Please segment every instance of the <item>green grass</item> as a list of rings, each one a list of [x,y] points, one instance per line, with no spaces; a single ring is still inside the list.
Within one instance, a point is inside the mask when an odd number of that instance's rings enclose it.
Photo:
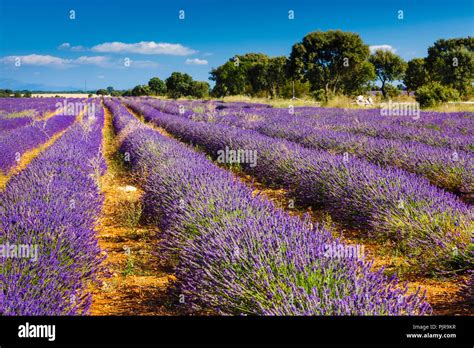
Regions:
[[[129,276],[134,274],[135,272],[135,267],[134,258],[130,253],[127,257],[126,264],[122,273],[125,276]]]

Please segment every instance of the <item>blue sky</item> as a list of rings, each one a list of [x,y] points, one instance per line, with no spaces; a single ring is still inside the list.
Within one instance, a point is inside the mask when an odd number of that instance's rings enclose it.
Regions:
[[[351,1],[245,0],[236,1],[188,0],[163,1],[141,0],[42,0],[0,0],[0,88],[25,86],[31,89],[45,87],[72,87],[94,89],[110,86],[122,89],[145,83],[154,75],[164,79],[173,71],[187,72],[198,80],[207,80],[211,69],[222,64],[233,55],[251,52],[261,52],[271,55],[288,55],[293,44],[301,40],[307,33],[317,30],[340,29],[359,33],[366,44],[373,46],[387,45],[405,59],[426,56],[427,49],[436,39],[469,36],[474,36],[474,1],[470,0],[406,0]],[[289,10],[294,10],[294,20],[287,19]],[[179,10],[184,10],[185,20],[179,20]],[[71,10],[75,11],[75,19],[69,19]],[[403,10],[403,19],[398,19],[399,10]]]

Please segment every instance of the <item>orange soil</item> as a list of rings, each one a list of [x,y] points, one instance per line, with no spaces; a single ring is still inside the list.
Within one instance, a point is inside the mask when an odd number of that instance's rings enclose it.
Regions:
[[[92,289],[93,301],[91,308],[91,315],[178,315],[183,308],[179,308],[176,295],[172,295],[170,290],[174,277],[172,270],[160,257],[154,253],[157,248],[159,231],[156,227],[141,222],[141,208],[140,199],[143,192],[138,188],[133,186],[135,181],[125,169],[119,165],[119,160],[115,156],[119,145],[113,133],[112,116],[105,107],[104,148],[104,154],[108,168],[107,173],[102,177],[101,190],[105,197],[102,215],[98,224],[97,230],[100,247],[108,254],[104,264],[106,270],[101,281],[101,286]]]

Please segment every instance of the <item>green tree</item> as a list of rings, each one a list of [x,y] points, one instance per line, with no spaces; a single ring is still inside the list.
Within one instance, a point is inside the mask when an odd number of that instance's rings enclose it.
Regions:
[[[407,88],[408,92],[415,91],[422,86],[429,82],[429,74],[426,68],[426,64],[424,58],[415,58],[408,62],[403,82]]]
[[[326,101],[328,100],[330,95],[341,93],[352,94],[374,78],[373,68],[366,62],[370,54],[369,47],[365,45],[359,35],[355,33],[331,30],[326,32],[319,31],[313,32],[305,36],[301,42],[293,45],[288,64],[290,78],[296,80],[302,78],[310,83],[312,92],[323,89]]]
[[[114,90],[115,89],[111,86],[109,86],[108,88],[107,86],[107,91],[110,96]]]
[[[394,98],[400,96],[402,89],[399,88],[394,86],[394,85],[388,83],[385,85],[385,89],[386,97],[390,98]]]
[[[96,91],[96,94],[99,95],[108,95],[108,91],[105,89],[100,89]]]
[[[254,96],[263,97],[267,97],[269,88],[269,78],[268,78],[270,66],[269,64],[269,60],[266,58],[254,63],[248,67],[247,74],[247,80],[251,87],[247,87],[246,92]]]
[[[212,94],[217,97],[220,97],[235,94],[239,94],[239,91],[244,87],[232,82],[237,82],[236,75],[239,69],[231,59],[225,63],[217,68],[212,69],[210,73],[210,80],[215,81],[215,85],[212,91]]]
[[[181,97],[191,95],[191,91],[192,85],[193,80],[191,76],[185,73],[173,72],[166,80],[166,86],[167,92],[170,97],[175,99]]]
[[[265,82],[261,80],[261,75],[259,75],[259,79],[249,79],[250,71],[254,65],[268,61],[269,57],[262,53],[248,53],[243,55],[237,55],[231,58],[224,64],[215,69],[212,69],[210,73],[210,79],[215,81],[215,86],[213,89],[213,95],[219,97],[229,95],[234,95],[255,94],[262,89],[261,84]],[[261,72],[265,71],[265,67],[259,67]]]
[[[300,80],[293,81],[289,80],[286,80],[286,83],[281,88],[280,92],[280,96],[284,98],[289,99],[293,97],[293,90],[294,92],[294,96],[297,98],[301,98],[310,95],[310,89],[309,82],[304,82]]]
[[[428,84],[421,87],[416,91],[415,96],[421,107],[431,107],[436,106],[444,102],[460,100],[459,99],[460,96],[458,91],[451,87],[441,85],[439,82],[432,82]]]
[[[166,92],[166,86],[164,81],[157,77],[154,77],[149,80],[148,85],[153,93],[156,95],[164,95]]]
[[[260,71],[256,71],[254,75],[259,76],[259,81],[261,88],[266,92],[266,96],[275,97],[280,96],[284,87],[288,80],[286,75],[287,61],[286,57],[282,56],[279,56],[270,58],[262,63],[257,63],[256,67],[261,64],[263,67]],[[252,75],[253,75],[254,71],[250,70],[250,79]]]
[[[134,96],[146,96],[151,95],[152,92],[151,91],[148,85],[136,85],[131,91],[131,95]]]
[[[386,84],[394,81],[402,79],[406,70],[406,62],[402,58],[390,51],[386,50],[381,50],[377,50],[370,56],[369,61],[374,65],[377,78],[381,81],[381,90],[384,98],[388,97],[387,96],[387,89],[385,88]]]
[[[341,91],[344,94],[353,96],[363,94],[372,89],[373,84],[373,80],[376,78],[374,66],[368,61],[364,61],[357,65],[354,69],[354,73],[347,75],[342,79],[342,83],[343,87]]]
[[[208,97],[209,95],[210,86],[209,83],[202,81],[192,81],[189,96],[200,99]]]
[[[277,97],[281,95],[281,91],[287,81],[286,72],[287,60],[285,56],[279,56],[270,58],[269,62],[269,66],[267,76],[267,86],[269,93],[271,97]]]
[[[260,61],[256,62],[249,67],[247,73],[251,88],[251,94],[255,96],[270,97],[278,97],[282,92],[282,90],[287,82],[286,70],[287,60],[285,56],[270,57],[262,56]]]
[[[474,37],[466,37],[468,38],[444,39],[437,40],[432,46],[428,48],[428,55],[426,59],[426,65],[432,79],[439,82],[444,85],[452,87],[459,91],[461,95],[466,96],[472,93],[472,85],[474,81]]]

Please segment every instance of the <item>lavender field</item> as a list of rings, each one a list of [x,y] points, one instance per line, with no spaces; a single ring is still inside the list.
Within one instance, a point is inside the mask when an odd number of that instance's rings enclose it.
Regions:
[[[474,25],[474,0],[322,1],[294,0],[191,1],[144,0],[0,1],[0,348],[57,346],[138,347],[327,347],[472,346],[474,321]]]
[[[310,107],[275,108],[271,105],[213,100],[173,100],[146,97],[0,99],[0,315],[352,315],[473,315],[469,294],[473,285],[474,114],[470,112],[443,113],[423,111],[415,116],[385,116],[379,108],[341,109]]]

